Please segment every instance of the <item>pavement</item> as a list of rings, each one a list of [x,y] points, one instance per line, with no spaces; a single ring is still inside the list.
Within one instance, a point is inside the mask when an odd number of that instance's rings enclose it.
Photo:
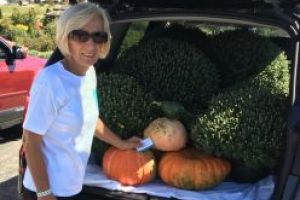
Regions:
[[[0,131],[0,187],[0,200],[19,200],[20,198],[18,197],[17,188],[18,160],[18,152],[21,145],[21,126],[15,126],[15,127],[3,130]]]

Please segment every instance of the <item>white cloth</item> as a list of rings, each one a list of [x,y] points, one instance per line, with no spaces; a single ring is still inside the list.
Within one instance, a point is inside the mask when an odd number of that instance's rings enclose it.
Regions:
[[[213,188],[206,190],[198,191],[194,191],[184,190],[169,186],[165,184],[160,180],[156,180],[149,183],[138,186],[123,186],[118,182],[107,178],[103,173],[100,167],[96,165],[89,164],[87,168],[86,173],[84,180],[84,185],[105,188],[111,190],[116,190],[126,192],[139,193],[143,193],[155,196],[169,198],[173,197],[178,199],[187,200],[243,200],[268,200],[270,199],[274,189],[274,184],[273,177],[269,176],[262,180],[254,184],[240,184],[233,182],[224,182]]]
[[[94,67],[90,67],[85,76],[78,76],[64,69],[60,61],[41,70],[36,77],[32,86],[30,93],[30,99],[28,109],[23,126],[24,129],[31,131],[37,134],[43,135],[42,144],[42,150],[48,174],[50,188],[55,195],[60,196],[70,196],[76,194],[81,191],[85,170],[90,152],[99,112],[98,111],[98,104],[96,88],[96,77]],[[25,172],[24,185],[28,190],[37,191],[28,167]]]

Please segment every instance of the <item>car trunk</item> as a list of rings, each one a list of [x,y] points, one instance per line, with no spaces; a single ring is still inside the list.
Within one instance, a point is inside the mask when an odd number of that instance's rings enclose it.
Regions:
[[[109,10],[112,19],[111,28],[113,38],[111,51],[108,57],[104,60],[100,61],[96,64],[98,69],[105,71],[110,71],[118,55],[120,47],[130,24],[134,22],[140,22],[149,20],[158,22],[163,21],[188,21],[192,23],[200,23],[228,26],[233,25],[243,27],[264,27],[275,28],[284,32],[286,37],[276,37],[277,42],[290,45],[286,49],[290,63],[290,81],[289,104],[289,115],[286,120],[287,124],[285,135],[285,148],[280,161],[281,165],[279,171],[274,176],[274,185],[272,198],[278,200],[291,199],[295,200],[300,198],[300,153],[299,136],[300,132],[299,127],[300,112],[298,91],[300,83],[297,78],[299,65],[299,24],[300,20],[299,15],[299,6],[295,0],[283,0],[273,4],[273,1],[239,1],[235,0],[223,2],[215,0],[211,1],[194,1],[190,0],[186,1],[157,1],[153,0],[143,1],[128,0],[120,1],[94,1],[92,2],[98,2]],[[91,184],[93,178],[93,174],[89,174],[89,183],[85,185],[81,193],[82,199],[111,199],[177,199],[189,199],[188,197],[172,196],[166,197],[162,196],[158,196],[150,192],[144,193],[140,191],[137,193],[129,188],[125,189],[109,189],[109,187],[94,186],[98,184]],[[49,64],[57,60],[57,54],[54,54],[48,61]],[[263,179],[262,182],[256,184],[264,184]],[[220,199],[225,197],[219,196]],[[248,196],[247,199],[252,199]]]

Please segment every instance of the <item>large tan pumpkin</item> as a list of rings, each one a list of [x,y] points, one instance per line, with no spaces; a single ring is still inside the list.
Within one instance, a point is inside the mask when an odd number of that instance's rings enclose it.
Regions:
[[[143,152],[138,152],[135,150],[121,150],[114,147],[110,147],[104,154],[103,159],[103,169],[105,174],[110,178],[119,182],[123,185],[137,185],[142,184],[148,182],[152,180],[156,177],[157,169],[156,163],[153,154],[150,150]]]
[[[227,176],[231,169],[231,166],[229,162],[225,160],[208,155],[190,148],[191,149],[186,149],[176,152],[165,152],[161,159],[159,163],[159,174],[162,180],[167,184],[176,187],[184,189],[189,189],[193,190],[204,189],[214,186],[220,183]]]
[[[154,144],[154,148],[155,148],[162,151],[177,151],[185,147],[187,142],[187,134],[185,128],[181,122],[177,120],[173,119],[169,119],[164,117],[162,118],[158,118],[151,122],[144,131],[144,136],[145,138],[150,137]]]

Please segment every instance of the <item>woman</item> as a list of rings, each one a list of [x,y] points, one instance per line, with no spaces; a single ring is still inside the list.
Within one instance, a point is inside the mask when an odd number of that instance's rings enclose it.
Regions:
[[[139,144],[140,139],[135,137],[126,140],[122,140],[106,127],[99,117],[96,87],[96,77],[93,65],[99,58],[103,58],[108,54],[110,46],[110,35],[108,19],[103,9],[91,3],[81,3],[66,9],[57,21],[56,43],[58,47],[64,56],[64,59],[41,70],[35,79],[30,92],[30,101],[23,126],[24,144],[28,166],[26,170],[23,183],[24,187],[23,200],[30,200],[34,199],[43,200],[70,199],[76,199],[76,195],[81,191],[85,170],[90,153],[92,141],[94,135],[98,138],[121,149],[127,149],[136,148]]]

